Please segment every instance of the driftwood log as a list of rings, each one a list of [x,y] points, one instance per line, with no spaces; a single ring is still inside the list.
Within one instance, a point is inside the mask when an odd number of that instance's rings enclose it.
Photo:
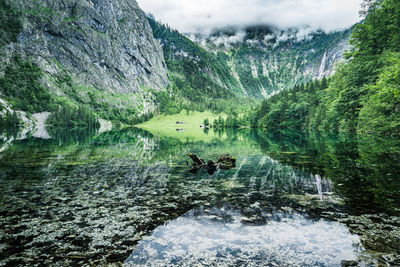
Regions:
[[[192,169],[189,171],[192,173],[197,173],[198,170],[202,169],[206,169],[207,171],[210,175],[214,174],[217,169],[228,170],[236,167],[236,158],[228,154],[222,155],[219,158],[216,162],[210,160],[206,163],[203,159],[192,153],[189,153],[189,157],[193,160]]]

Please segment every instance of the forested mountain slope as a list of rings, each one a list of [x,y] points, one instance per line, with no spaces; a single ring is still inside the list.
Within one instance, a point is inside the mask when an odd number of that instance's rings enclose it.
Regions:
[[[391,134],[400,134],[400,2],[396,0],[379,0],[370,6],[368,14],[364,22],[356,26],[350,41],[351,49],[346,55],[348,62],[341,65],[336,74],[329,79],[329,83],[324,82],[314,82],[305,86],[296,86],[292,91],[284,92],[264,101],[254,120],[257,124],[272,129],[280,128],[285,129],[312,129]]]
[[[265,98],[284,90],[290,89],[295,85],[330,76],[334,73],[336,64],[343,60],[343,52],[350,47],[348,43],[352,29],[330,33],[325,33],[321,31],[311,33],[299,38],[299,30],[288,29],[284,30],[270,30],[269,26],[248,27],[243,39],[232,44],[225,40],[230,40],[225,31],[220,31],[209,37],[191,37],[193,41],[177,31],[159,23],[150,16],[149,20],[155,35],[162,45],[171,76],[176,80],[185,81],[191,89],[218,96],[227,96],[226,90],[239,97],[251,97],[259,99]]]
[[[156,21],[153,17],[148,17],[150,24],[153,29],[154,36],[162,45],[164,54],[168,69],[172,90],[176,97],[181,97],[183,102],[190,102],[194,103],[211,102],[211,99],[227,99],[239,96],[236,92],[238,91],[240,86],[231,74],[227,65],[216,56],[198,45],[177,31]]]
[[[280,41],[272,39],[265,41],[251,39],[247,39],[237,47],[225,50],[225,55],[220,56],[230,67],[231,72],[240,83],[244,95],[259,98],[265,98],[292,87],[312,80],[330,76],[334,73],[336,64],[343,60],[343,51],[349,48],[348,42],[351,30],[328,33],[320,32],[313,33],[304,40],[296,40],[295,36],[284,41]],[[249,32],[249,38],[254,35]],[[279,38],[275,36],[269,38]]]

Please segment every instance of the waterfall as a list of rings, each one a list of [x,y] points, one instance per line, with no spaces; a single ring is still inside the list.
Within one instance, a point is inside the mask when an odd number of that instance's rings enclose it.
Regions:
[[[322,201],[322,191],[321,176],[317,175],[313,176],[315,177],[315,181],[318,193],[319,196]]]
[[[318,79],[322,79],[325,75],[326,65],[328,57],[327,56],[327,52],[325,52],[322,59],[321,64],[319,68]]]

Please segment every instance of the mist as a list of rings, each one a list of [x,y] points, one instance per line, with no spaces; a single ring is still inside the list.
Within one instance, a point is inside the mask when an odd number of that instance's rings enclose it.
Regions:
[[[201,1],[187,0],[137,0],[139,6],[147,13],[153,14],[157,20],[169,25],[183,33],[210,36],[218,29],[222,29],[226,28],[235,29],[235,33],[231,35],[224,34],[225,37],[234,41],[243,36],[243,30],[247,27],[257,25],[269,25],[274,28],[284,29],[297,28],[303,31],[311,32],[319,30],[326,32],[330,32],[344,29],[349,27],[360,21],[359,12],[362,0],[205,0]]]

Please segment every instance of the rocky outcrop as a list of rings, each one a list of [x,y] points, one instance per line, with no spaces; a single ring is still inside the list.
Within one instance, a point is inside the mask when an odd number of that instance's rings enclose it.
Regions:
[[[226,64],[230,69],[230,73],[240,87],[236,91],[237,94],[245,97],[250,96],[258,98],[267,98],[272,96],[283,90],[290,90],[296,85],[308,82],[312,80],[330,76],[335,73],[337,64],[344,60],[343,54],[345,50],[349,49],[349,39],[352,32],[351,28],[346,30],[330,33],[318,32],[311,34],[306,38],[300,39],[295,36],[290,37],[280,40],[279,36],[267,35],[263,38],[259,39],[249,39],[234,43],[216,43],[211,39],[193,39],[201,46],[216,53],[221,52],[225,53]],[[279,34],[287,35],[287,30],[283,30]],[[220,36],[220,40],[225,40]],[[265,37],[273,38],[271,40]]]
[[[296,43],[286,42],[275,47],[255,45],[251,45],[247,44],[245,48],[233,49],[234,53],[231,59],[234,70],[238,74],[239,82],[245,89],[248,95],[260,98],[267,98],[281,91],[291,89],[296,85],[325,77],[329,77],[335,73],[337,64],[343,60],[343,52],[349,48],[348,42],[350,35],[350,30],[331,34],[322,34],[311,39]]]
[[[145,15],[134,0],[37,0],[33,1],[17,0],[10,0],[11,7],[18,12],[23,21],[23,30],[18,36],[18,44],[10,45],[6,50],[29,56],[44,70],[51,75],[56,75],[62,71],[66,71],[85,86],[116,94],[140,93],[144,88],[160,90],[167,87],[168,83],[167,72],[162,49],[154,37]],[[47,83],[51,86],[51,79]]]
[[[318,74],[313,78],[321,79],[324,77],[328,77],[334,74],[336,70],[335,65],[340,62],[344,61],[344,57],[343,56],[344,52],[350,48],[350,46],[347,38],[337,44],[336,46],[329,49],[324,52],[318,71]]]

